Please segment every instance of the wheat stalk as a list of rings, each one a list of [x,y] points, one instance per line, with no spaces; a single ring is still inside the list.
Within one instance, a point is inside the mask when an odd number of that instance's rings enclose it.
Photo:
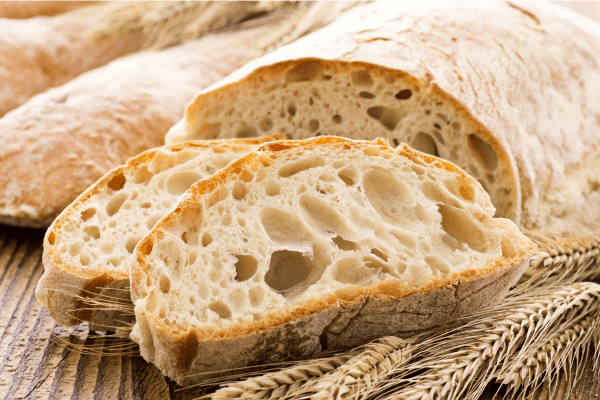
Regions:
[[[311,393],[310,399],[329,400],[347,399],[353,397],[362,390],[367,390],[372,387],[392,370],[399,368],[409,360],[412,354],[411,341],[404,340],[396,337],[384,337],[365,346],[365,350],[331,373],[322,377],[313,385],[309,385],[304,389],[304,393]]]
[[[408,366],[408,370],[421,371],[417,377],[402,378],[386,383],[389,394],[381,399],[413,400],[454,399],[474,399],[479,397],[489,382],[497,376],[502,376],[509,371],[515,371],[516,365],[530,358],[526,355],[533,353],[548,343],[547,339],[557,327],[563,328],[580,315],[597,314],[600,309],[600,284],[585,282],[560,287],[551,291],[543,290],[535,295],[525,293],[521,297],[530,300],[523,306],[518,299],[510,301],[511,307],[506,314],[493,309],[489,316],[471,322],[472,329],[447,333],[436,337],[433,344],[421,355],[422,359]],[[590,335],[583,335],[580,346],[565,348],[564,357],[572,356],[575,349],[589,342]],[[547,369],[557,365],[553,360],[548,360]],[[493,326],[489,326],[493,320]]]
[[[111,40],[140,32],[145,38],[141,49],[161,49],[191,39],[200,37],[208,33],[218,31],[241,22],[247,19],[281,8],[295,7],[295,3],[287,2],[273,2],[257,1],[237,2],[227,1],[223,2],[203,1],[145,1],[141,2],[115,2],[102,4],[96,11],[104,15],[104,21],[101,25],[93,27],[88,33],[95,41]]]
[[[232,383],[216,391],[210,398],[214,400],[220,400],[240,398],[249,399],[280,399],[285,397],[298,390],[301,386],[334,370],[356,356],[357,352],[347,352],[321,360],[316,360],[310,363],[304,363],[278,371],[266,374],[239,382]]]

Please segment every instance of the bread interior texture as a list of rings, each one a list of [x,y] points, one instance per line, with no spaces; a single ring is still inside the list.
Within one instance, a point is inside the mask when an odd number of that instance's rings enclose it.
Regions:
[[[465,118],[466,109],[457,106],[456,101],[404,73],[362,63],[333,62],[316,59],[307,59],[272,65],[265,71],[259,69],[240,82],[204,95],[199,107],[189,106],[185,133],[177,126],[167,136],[167,143],[183,140],[240,137],[251,137],[273,132],[282,132],[292,139],[302,139],[323,135],[335,135],[355,139],[387,138],[394,147],[403,142],[420,151],[452,161],[478,180],[489,194],[498,211],[497,216],[515,219],[518,200],[511,171],[506,170],[506,163],[500,162],[498,153],[504,154],[497,142],[471,118]]]
[[[259,144],[229,144],[224,141],[218,141],[204,145],[184,144],[150,151],[136,158],[134,162],[111,173],[95,185],[85,200],[76,203],[67,210],[68,217],[59,217],[60,229],[51,229],[48,249],[52,249],[73,274],[85,274],[121,272],[128,276],[130,266],[129,259],[139,241],[173,206],[184,192],[194,183],[215,173],[237,158],[257,148]]]
[[[138,246],[132,286],[136,310],[158,319],[173,333],[197,330],[201,338],[220,337],[231,326],[251,325],[306,304],[333,296],[345,299],[356,288],[373,288],[384,281],[393,282],[396,292],[411,293],[432,284],[473,271],[475,275],[495,266],[509,264],[529,250],[522,243],[522,236],[512,221],[493,218],[494,210],[487,195],[474,180],[452,165],[424,155],[402,156],[381,140],[374,144],[317,146],[305,145],[286,151],[252,153],[212,177],[193,186],[171,213],[162,220]],[[147,323],[137,323],[132,336],[138,340],[150,334]],[[419,154],[402,146],[407,154]]]

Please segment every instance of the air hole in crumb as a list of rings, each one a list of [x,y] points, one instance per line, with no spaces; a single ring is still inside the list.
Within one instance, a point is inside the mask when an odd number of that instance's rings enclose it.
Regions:
[[[141,238],[139,237],[132,237],[134,238],[129,238],[126,243],[126,248],[129,253],[132,254],[136,246]]]
[[[233,186],[232,193],[232,197],[236,200],[241,200],[245,197],[248,192],[246,185],[242,182],[238,180],[236,180]]]
[[[170,176],[166,183],[167,187],[167,191],[172,195],[179,196],[191,187],[195,182],[199,181],[202,177],[199,173],[192,171],[185,171],[176,173]]]
[[[82,210],[81,217],[82,221],[86,222],[87,221],[96,213],[96,209],[94,208],[90,208],[83,211]]]
[[[219,136],[221,129],[221,123],[215,123],[211,124],[209,123],[205,123],[200,126],[197,133],[189,139],[204,139],[208,140],[217,138]]]
[[[402,114],[399,110],[382,106],[375,106],[367,109],[367,113],[370,117],[379,121],[387,130],[392,131],[394,130],[399,122],[402,118]]]
[[[91,237],[95,239],[99,239],[100,237],[100,231],[98,227],[96,226],[90,226],[83,228],[83,231]]]
[[[288,114],[292,116],[295,116],[297,110],[295,104],[291,103],[289,105],[288,103],[287,110]]]
[[[265,282],[274,290],[287,298],[297,294],[294,288],[299,286],[308,279],[314,268],[313,263],[309,257],[305,256],[301,252],[283,250],[272,253],[268,271],[265,276]]]
[[[342,118],[341,116],[336,114],[332,117],[332,121],[337,124],[341,123],[342,122]]]
[[[478,251],[482,251],[486,245],[486,240],[484,235],[477,225],[466,215],[464,211],[445,204],[438,205],[438,210],[442,217],[441,227],[447,234],[461,243],[465,243],[473,250]]]
[[[374,82],[370,75],[367,71],[361,70],[359,71],[354,71],[351,75],[353,84],[359,86],[369,86],[373,85]]]
[[[82,253],[80,256],[80,262],[83,266],[87,266],[89,265],[91,261],[91,257],[86,253]]]
[[[341,250],[350,251],[359,249],[359,246],[354,242],[346,240],[339,236],[335,236],[332,240],[337,247]]]
[[[264,289],[262,287],[258,286],[253,286],[249,291],[249,296],[250,302],[253,307],[258,307],[261,303],[264,297],[265,293]]]
[[[249,126],[244,124],[244,125],[239,128],[236,133],[236,137],[239,138],[244,138],[255,137],[257,136],[257,132],[256,128]]]
[[[127,199],[129,195],[125,192],[121,192],[109,201],[106,205],[105,209],[108,215],[111,216],[117,213],[123,204]]]
[[[355,182],[354,178],[349,175],[349,171],[345,170],[341,170],[343,171],[339,171],[338,174],[339,178],[348,186],[353,186]]]
[[[153,228],[161,217],[164,216],[161,214],[155,214],[146,219],[146,226],[149,230]]]
[[[478,136],[474,134],[470,134],[468,137],[468,144],[470,148],[476,155],[479,161],[490,171],[496,169],[497,165],[497,156],[491,145],[490,145]]]
[[[409,89],[405,89],[396,93],[395,98],[399,100],[406,100],[411,98],[412,96],[412,91]]]
[[[182,241],[187,244],[187,232],[183,232],[181,236]]]
[[[159,318],[164,319],[166,317],[166,313],[164,309],[162,307],[159,311]]]
[[[361,260],[351,257],[338,261],[335,267],[334,267],[332,275],[333,279],[341,283],[357,285],[363,284],[369,281],[377,274],[378,270],[373,268],[370,268]]]
[[[134,183],[139,184],[149,181],[152,177],[153,175],[154,174],[149,171],[147,166],[141,166],[137,171],[134,177]]]
[[[435,156],[439,156],[436,143],[434,139],[429,135],[427,133],[419,132],[412,142],[412,147],[419,151]]]
[[[504,258],[512,258],[516,257],[518,253],[514,243],[509,239],[509,238],[505,237],[501,240],[501,244],[502,256]]]
[[[450,271],[450,267],[448,263],[446,261],[439,257],[433,256],[426,256],[425,261],[429,266],[432,270],[436,270],[441,272],[444,275],[449,273]]]
[[[398,139],[397,138],[393,138],[392,141],[392,142],[395,148],[396,147],[400,144],[400,143]]]
[[[213,241],[212,235],[209,233],[207,232],[203,234],[201,242],[203,247],[206,247],[212,243]]]
[[[314,132],[319,128],[319,121],[315,119],[311,119],[308,124],[308,128],[309,132],[313,133]]]
[[[273,127],[274,125],[272,119],[268,117],[264,117],[258,124],[259,128],[264,132],[266,132],[270,131]]]
[[[152,251],[153,247],[153,243],[152,241],[148,241],[142,248],[142,253],[146,255],[150,255]]]
[[[372,99],[376,97],[375,94],[365,91],[363,91],[359,93],[359,95],[360,97],[366,99]]]
[[[387,262],[389,257],[386,254],[375,248],[373,248],[372,250],[371,248],[371,253],[383,260]]]
[[[238,261],[235,263],[236,273],[235,280],[239,282],[245,281],[253,277],[257,269],[258,262],[253,256],[247,255],[235,255]]]
[[[286,164],[280,168],[278,172],[279,176],[284,177],[289,177],[294,175],[302,171],[313,168],[325,165],[326,161],[325,157],[318,155],[308,157],[292,162]]]
[[[312,60],[302,62],[296,66],[289,72],[285,78],[285,81],[289,83],[292,82],[302,82],[314,80],[316,78],[323,72],[323,66],[319,62]]]
[[[77,242],[72,244],[69,246],[69,254],[72,256],[76,256],[80,253],[83,246],[83,243],[81,242]]]
[[[126,179],[122,173],[119,173],[119,174],[115,176],[108,182],[107,186],[111,189],[115,191],[117,191],[121,190],[124,186],[126,182]]]
[[[143,208],[147,209],[152,207],[152,204],[149,202],[145,202],[141,203],[140,207]]]
[[[265,193],[269,196],[275,196],[280,194],[280,186],[278,182],[274,181],[269,181],[266,186],[265,189]]]
[[[223,301],[218,300],[210,304],[208,308],[214,312],[219,315],[220,318],[224,318],[225,319],[230,318],[232,314],[230,309],[228,305],[223,302]]]
[[[170,281],[168,277],[166,275],[162,274],[161,274],[159,278],[159,288],[161,292],[165,294],[169,292],[170,290]]]
[[[210,195],[208,199],[207,205],[207,209],[213,206],[219,202],[225,199],[229,196],[229,190],[227,187],[221,186],[221,187],[214,190]]]

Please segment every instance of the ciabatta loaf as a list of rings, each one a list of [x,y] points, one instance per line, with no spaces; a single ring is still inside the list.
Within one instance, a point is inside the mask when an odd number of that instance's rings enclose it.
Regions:
[[[57,322],[69,326],[88,320],[99,328],[118,325],[123,318],[116,310],[86,305],[86,299],[95,298],[101,300],[107,296],[114,298],[129,299],[129,258],[138,241],[171,209],[181,195],[195,182],[211,175],[242,155],[254,150],[262,143],[286,138],[279,133],[261,138],[188,142],[149,150],[127,161],[125,165],[112,170],[87,190],[58,217],[47,231],[44,241],[43,261],[45,270],[36,288],[36,296]]]
[[[452,161],[478,180],[488,192],[500,215],[528,227],[543,231],[570,213],[586,213],[589,219],[600,218],[600,92],[600,27],[596,22],[549,3],[468,2],[446,3],[376,2],[356,9],[324,29],[248,64],[226,79],[207,89],[187,108],[185,120],[174,127],[167,137],[167,142],[203,138],[220,138],[279,131],[294,139],[333,134],[358,139],[386,138],[394,145],[405,142],[417,149]]]
[[[81,76],[62,86],[35,97],[0,120],[0,170],[11,172],[0,175],[0,224],[35,227],[47,227],[59,213],[89,186],[113,168],[145,150],[162,145],[167,130],[179,120],[186,105],[199,91],[229,74],[251,59],[263,54],[270,47],[277,46],[322,26],[344,10],[342,3],[318,3],[295,6],[248,23],[236,30],[212,35],[159,51],[149,51],[122,58]],[[317,10],[325,11],[321,16],[313,14]]]
[[[132,260],[131,295],[135,305],[136,324],[130,337],[139,343],[142,355],[183,386],[202,379],[199,373],[309,357],[323,350],[356,346],[384,335],[408,336],[454,321],[466,312],[496,303],[519,277],[535,247],[510,220],[493,218],[495,210],[482,186],[455,165],[401,145],[393,150],[386,141],[362,142],[334,137],[324,137],[300,141],[283,141],[265,145],[191,187],[172,210],[137,245]]]
[[[87,6],[94,3],[91,1],[0,1],[0,18],[20,19],[33,17],[36,16],[49,16],[58,14],[78,8]]]

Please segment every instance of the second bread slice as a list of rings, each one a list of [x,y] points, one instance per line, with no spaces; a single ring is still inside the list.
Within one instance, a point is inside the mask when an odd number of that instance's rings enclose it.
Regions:
[[[129,258],[137,243],[172,207],[183,193],[195,182],[209,176],[241,156],[254,150],[262,143],[286,138],[279,133],[261,138],[186,142],[150,150],[130,159],[125,165],[112,170],[87,190],[58,217],[47,231],[44,241],[43,260],[45,271],[37,286],[36,295],[57,322],[67,326],[90,320],[93,328],[103,330],[119,324],[120,316],[118,311],[90,308],[82,298],[114,298],[129,299]]]

